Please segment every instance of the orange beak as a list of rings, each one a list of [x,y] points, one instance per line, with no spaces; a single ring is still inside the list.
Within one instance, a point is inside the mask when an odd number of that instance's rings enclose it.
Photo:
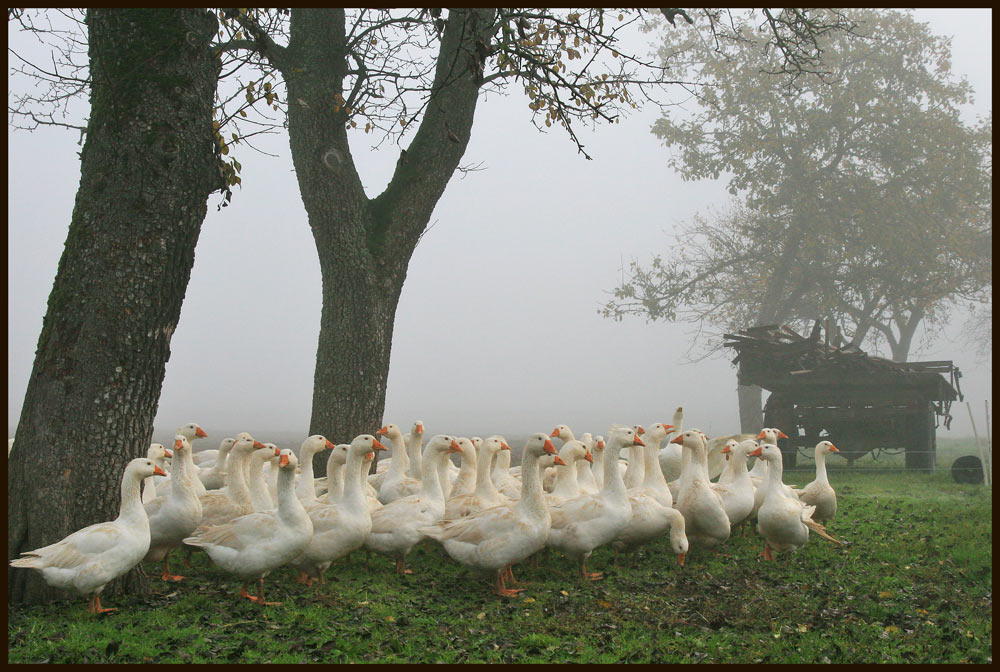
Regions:
[[[164,448],[164,456],[167,458],[171,458],[173,457],[173,453],[168,448]]]
[[[510,446],[504,441],[503,443],[502,441],[501,448],[503,450],[511,450]]]
[[[166,472],[157,465],[154,465],[154,475],[165,476],[167,476]]]
[[[830,451],[833,452],[840,452],[839,449],[838,449],[831,443],[830,447]]]
[[[461,453],[461,448],[459,444],[458,444],[456,440],[452,440],[449,449],[449,453]]]
[[[254,448],[260,448],[264,447],[263,443],[259,442],[258,440],[254,439],[253,442]]]
[[[727,443],[721,450],[722,453],[730,453],[731,451],[731,449],[729,445]]]
[[[789,437],[784,433],[780,430],[778,430],[778,438],[788,439]]]
[[[678,554],[678,559],[680,564],[683,568],[684,564],[686,555],[685,553],[680,553],[682,554]]]
[[[549,439],[546,439],[545,444],[544,442],[543,448],[544,452],[551,454],[557,454],[557,452]]]
[[[669,431],[674,429],[674,426],[670,424],[665,423],[661,423],[664,428],[664,430],[669,432]]]
[[[605,448],[605,444],[606,445],[604,441],[599,441],[597,445],[597,447],[601,449]]]
[[[761,456],[762,454],[762,450],[760,446],[758,446],[758,447],[748,454],[748,456]]]
[[[557,455],[556,455],[553,460],[553,464],[558,465],[568,466],[565,461],[561,459],[562,458]]]
[[[765,433],[762,429],[757,438],[760,439],[765,438]]]
[[[640,424],[637,428],[637,434],[641,436],[641,435],[645,433],[645,431],[644,429]]]
[[[175,440],[174,445],[174,449],[176,450],[181,448],[183,444],[181,440]]]
[[[672,439],[671,439],[669,443],[674,444],[682,444],[683,440],[683,434],[680,434]]]
[[[637,435],[639,434],[635,435],[633,440],[633,444],[641,446],[645,446],[646,445],[642,439]]]
[[[289,464],[289,462],[288,455],[281,455],[279,462],[279,467],[284,467]]]
[[[275,447],[274,452],[274,456],[279,456],[280,454],[280,449],[277,447]]]
[[[557,427],[556,430],[555,428],[549,436],[554,438],[559,436],[559,432]]]
[[[373,440],[373,448],[376,450],[386,450],[386,447],[377,440]]]
[[[416,427],[416,432],[422,434],[424,431],[423,425],[421,424],[417,424]]]
[[[201,438],[205,438],[208,436],[206,432],[199,426],[196,426],[196,437]]]
[[[588,450],[583,458],[589,462],[593,463],[593,457],[591,453]]]
[[[335,444],[334,444],[327,439],[325,442],[325,448],[331,450],[335,449]]]
[[[377,429],[376,435],[382,435],[387,434],[388,428],[387,430],[387,426],[383,426],[383,427],[378,430]]]

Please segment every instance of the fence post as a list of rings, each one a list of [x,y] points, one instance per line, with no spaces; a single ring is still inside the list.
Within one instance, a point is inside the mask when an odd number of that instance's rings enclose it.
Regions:
[[[991,475],[989,470],[987,464],[982,444],[977,431],[971,409],[971,403],[966,401],[967,408],[979,451],[984,477],[985,485],[989,486],[991,483]]]
[[[990,479],[992,483],[992,459],[991,436],[990,421],[989,404],[988,400],[984,400],[986,424],[987,443],[986,450],[986,455]]]

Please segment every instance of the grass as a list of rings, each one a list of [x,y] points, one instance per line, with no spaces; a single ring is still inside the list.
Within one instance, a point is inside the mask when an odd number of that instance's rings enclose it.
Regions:
[[[814,536],[801,551],[766,563],[758,557],[763,542],[755,535],[735,535],[717,552],[693,549],[682,569],[664,539],[642,549],[636,568],[623,556],[614,564],[611,549],[597,549],[587,568],[606,571],[605,581],[581,583],[567,560],[554,552],[537,567],[517,566],[517,579],[531,581],[519,599],[493,596],[483,576],[451,562],[439,547],[418,546],[409,556],[414,575],[397,577],[388,558],[373,555],[367,572],[361,552],[327,570],[327,584],[308,588],[295,583],[290,568],[277,569],[265,581],[266,596],[284,604],[263,609],[235,596],[240,584],[199,554],[183,583],[166,585],[154,578],[152,596],[107,598],[104,605],[119,607],[119,612],[92,618],[83,598],[41,607],[9,607],[9,662],[242,662],[836,662],[992,662],[992,490],[953,483],[946,469],[930,474],[836,473],[832,478],[841,507],[829,531],[850,544],[839,548]],[[789,473],[785,481],[802,485],[813,477],[807,472]]]

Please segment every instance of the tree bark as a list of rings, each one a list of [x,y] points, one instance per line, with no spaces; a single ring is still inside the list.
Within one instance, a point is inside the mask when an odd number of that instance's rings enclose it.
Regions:
[[[119,507],[119,483],[127,461],[147,453],[173,331],[177,325],[210,192],[222,186],[214,148],[213,103],[220,63],[209,47],[218,24],[208,11],[189,9],[91,9],[87,16],[91,81],[91,115],[81,157],[81,179],[66,242],[48,304],[8,466],[8,559],[58,540],[84,526],[116,518]],[[37,603],[65,595],[45,585],[37,571],[8,569],[8,603]],[[109,584],[104,594],[148,590],[148,583],[135,570]]]
[[[344,10],[340,9],[292,9],[288,48],[269,48],[268,55],[282,71],[288,88],[290,147],[301,194],[320,259],[323,303],[316,363],[310,433],[321,433],[336,442],[347,442],[360,433],[372,433],[382,424],[394,318],[410,257],[468,144],[482,77],[481,62],[477,61],[476,40],[487,43],[492,10],[451,10],[441,40],[434,81],[422,121],[408,148],[402,151],[387,189],[373,200],[366,197],[349,148],[346,111],[334,105],[337,94],[346,97],[342,86],[347,70]],[[325,475],[326,457],[317,455],[313,466],[317,475]]]

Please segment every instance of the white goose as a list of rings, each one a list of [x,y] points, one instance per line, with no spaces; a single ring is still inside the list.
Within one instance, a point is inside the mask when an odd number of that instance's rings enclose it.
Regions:
[[[428,443],[422,456],[422,487],[419,493],[393,501],[372,514],[372,529],[364,547],[378,553],[396,556],[396,571],[401,574],[413,572],[405,567],[406,554],[426,536],[418,530],[437,521],[444,515],[445,501],[439,478],[439,470],[450,454],[460,452],[460,446],[454,436],[436,435]]]
[[[344,485],[342,498],[333,503],[316,504],[307,509],[313,530],[311,540],[301,555],[294,559],[290,564],[300,570],[298,581],[311,586],[314,579],[324,583],[323,573],[334,561],[361,547],[371,531],[372,523],[365,492],[362,486],[363,470],[366,455],[370,455],[373,460],[375,450],[385,450],[384,446],[371,434],[361,434],[351,442],[344,471]]]
[[[606,446],[606,442],[603,436],[597,435],[594,440],[594,445],[591,450],[594,461],[591,467],[592,474],[599,491],[604,486],[603,457]]]
[[[712,489],[720,495],[729,520],[731,529],[743,523],[749,517],[754,505],[755,491],[746,466],[747,457],[758,445],[754,439],[747,439],[743,441],[729,440],[724,446],[723,453],[728,456],[727,470],[722,474],[718,483],[711,484]]]
[[[207,490],[219,489],[225,486],[226,463],[230,452],[235,441],[233,437],[227,437],[220,442],[220,446],[218,450],[216,459],[212,462],[210,467],[204,467],[198,470],[198,477]],[[198,465],[205,465],[207,461],[203,460]]]
[[[545,453],[554,454],[555,450],[549,438],[543,433],[537,433],[528,439],[522,454],[524,493],[516,504],[484,509],[461,519],[440,521],[436,524],[422,527],[419,531],[441,543],[449,555],[461,564],[493,572],[496,576],[495,593],[502,596],[516,596],[522,589],[506,589],[505,579],[513,579],[510,568],[544,547],[549,534],[550,516],[544,502],[539,477],[538,458]],[[554,463],[558,464],[562,461],[556,455]]]
[[[756,459],[749,473],[756,489],[767,479],[767,464],[765,460],[761,459]],[[779,438],[790,438],[778,428],[762,428],[759,434],[756,438],[762,443],[766,443],[776,445]],[[753,514],[756,515],[756,509]]]
[[[12,567],[38,570],[48,585],[61,589],[74,590],[90,598],[88,609],[92,614],[110,612],[116,609],[101,607],[100,593],[108,582],[132,569],[148,552],[150,541],[150,531],[148,518],[140,499],[140,482],[148,476],[165,473],[148,458],[137,458],[130,461],[124,471],[121,483],[121,503],[118,517],[112,521],[99,523],[85,527],[52,544],[24,553],[9,563]]]
[[[581,493],[591,494],[595,494],[599,492],[603,484],[599,484],[594,475],[595,460],[598,458],[594,453],[596,442],[592,434],[588,432],[582,435],[581,439],[593,458],[589,461],[585,460],[578,460],[575,465],[577,472],[577,480]]]
[[[191,445],[183,435],[175,435],[173,454],[177,457],[177,466],[172,475],[169,491],[144,505],[150,528],[150,546],[143,560],[157,562],[163,559],[163,571],[160,578],[165,581],[180,581],[184,576],[171,574],[169,568],[169,555],[172,550],[180,545],[183,539],[192,533],[200,523],[202,514],[202,507],[193,485],[193,476],[188,470],[191,465],[187,454],[191,452]]]
[[[385,425],[375,433],[379,436],[386,436],[390,444],[391,460],[379,460],[378,466],[387,461],[391,462],[380,484],[375,486],[378,492],[379,501],[384,504],[416,492],[419,487],[419,481],[409,478],[407,474],[409,467],[409,457],[406,450],[405,440],[400,429],[397,425],[390,423]]]
[[[252,451],[249,458],[249,464],[247,484],[252,505],[254,511],[269,511],[275,508],[275,503],[269,490],[268,485],[263,475],[263,467],[265,463],[269,463],[276,458],[280,461],[280,450],[275,447],[265,446]]]
[[[671,441],[680,444],[688,455],[687,463],[681,477],[680,490],[675,508],[684,516],[687,537],[691,545],[706,548],[710,548],[727,540],[730,534],[730,524],[721,497],[711,488],[707,468],[706,441],[703,433],[696,429],[685,431]]]
[[[686,535],[684,518],[672,505],[672,496],[659,465],[659,443],[674,429],[670,424],[654,423],[645,434],[647,438],[643,453],[644,465],[644,483],[639,487],[629,490],[629,500],[631,508],[631,519],[613,543],[616,553],[622,551],[633,551],[646,542],[660,537],[669,530],[671,546],[682,567],[689,545]],[[634,562],[638,556],[633,556]]]
[[[296,496],[305,503],[315,502],[316,498],[315,483],[313,465],[313,456],[321,451],[334,449],[335,445],[322,435],[311,435],[302,442],[299,452],[299,460],[301,467],[296,486]]]
[[[642,447],[635,445],[629,445],[625,447],[628,453],[628,457],[623,474],[623,480],[627,489],[630,489],[641,486],[645,478],[645,472],[644,465],[645,461]],[[636,432],[636,436],[643,436],[647,431],[640,425],[633,425],[632,429]]]
[[[628,444],[645,445],[633,429],[626,427],[616,427],[611,430],[608,445],[604,454],[605,483],[599,495],[581,495],[550,508],[551,522],[548,545],[561,550],[578,563],[578,570],[581,578],[593,580],[603,578],[603,572],[586,573],[585,562],[595,548],[614,540],[626,526],[631,516],[631,505],[617,465],[620,450]]]
[[[673,481],[680,478],[682,462],[682,450],[680,445],[669,442],[659,450],[658,457],[658,462],[667,482]],[[678,434],[683,433],[683,407],[679,406],[675,411],[672,421],[673,433]]]
[[[417,479],[421,478],[422,445],[424,432],[424,425],[422,420],[416,420],[405,440],[406,448],[409,460],[409,465],[408,476]]]
[[[453,482],[446,501],[452,497],[470,494],[475,490],[477,469],[477,453],[472,440],[466,437],[459,437],[458,442],[461,449],[461,464],[458,475]]]
[[[808,505],[814,505],[816,509],[811,518],[817,522],[824,523],[833,518],[837,510],[837,501],[836,494],[829,482],[826,467],[826,455],[830,453],[839,453],[838,449],[829,441],[819,441],[815,447],[816,478],[797,492],[799,500]]]
[[[788,495],[782,481],[782,458],[780,449],[775,445],[763,443],[759,445],[750,455],[759,457],[768,463],[768,476],[763,486],[764,500],[758,512],[758,530],[766,541],[762,555],[767,560],[773,560],[772,551],[793,551],[804,545],[808,540],[810,530],[835,543],[841,543],[826,533],[825,528],[811,518],[816,506],[806,506],[796,498]]]
[[[191,422],[180,427],[175,431],[175,435],[180,434],[186,438],[192,446],[192,450],[196,452],[195,441],[200,438],[207,438],[208,434],[197,423]],[[195,460],[191,460],[196,464],[199,463]]]
[[[463,517],[484,509],[507,504],[511,502],[509,498],[500,493],[495,486],[489,472],[494,457],[498,452],[503,450],[510,451],[510,447],[501,436],[495,435],[484,440],[482,446],[477,453],[477,471],[476,490],[472,493],[451,498],[446,501],[444,518],[449,520]]]
[[[152,443],[147,451],[147,458],[151,460],[160,468],[163,473],[166,473],[166,459],[172,458],[172,452],[160,443]],[[152,476],[143,480],[142,485],[142,500],[143,504],[150,502],[157,497],[156,488],[156,478]]]
[[[199,497],[206,494],[207,490],[201,480],[195,476],[200,472],[193,458],[193,448],[184,458],[187,462],[187,473],[192,475],[191,481],[195,492]],[[193,446],[194,439],[208,436],[197,423],[189,423],[177,429],[175,435],[182,435]],[[168,479],[157,484],[158,487],[167,487]]]
[[[234,518],[248,514],[254,511],[243,465],[249,461],[250,455],[255,449],[265,446],[252,438],[240,438],[234,444],[229,457],[230,468],[227,472],[227,486],[225,491],[212,491],[199,497],[202,507],[202,525],[215,525],[224,523]]]
[[[588,464],[593,462],[593,458],[583,441],[573,439],[565,442],[558,451],[558,455],[562,464],[556,463],[555,469],[556,473],[555,482],[551,493],[545,495],[546,504],[550,507],[584,494],[579,486],[576,464],[578,460]]]
[[[256,512],[236,518],[225,524],[211,527],[183,541],[187,544],[203,548],[217,565],[241,578],[244,582],[239,595],[261,605],[274,604],[265,601],[263,593],[263,579],[270,571],[298,557],[308,545],[313,533],[312,521],[294,492],[295,471],[299,461],[291,450],[285,449],[280,452],[278,482],[278,509],[265,512]],[[253,579],[258,579],[258,592],[256,597],[248,595],[247,584]]]
[[[506,497],[512,500],[516,500],[520,498],[521,494],[521,482],[510,473],[511,451],[503,451],[496,454],[495,464],[491,472],[491,477],[497,490]]]

